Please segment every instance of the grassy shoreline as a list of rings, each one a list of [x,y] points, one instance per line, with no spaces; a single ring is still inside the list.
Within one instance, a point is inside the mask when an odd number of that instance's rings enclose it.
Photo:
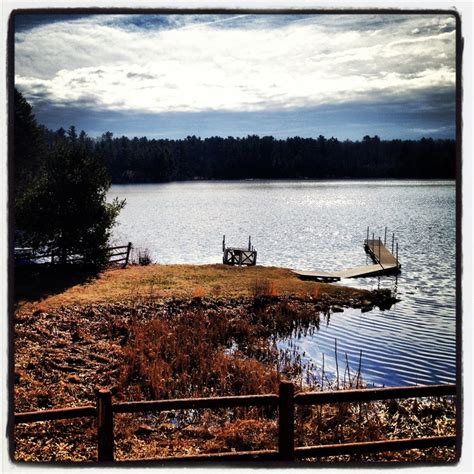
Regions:
[[[257,266],[253,267],[234,267],[221,264],[198,265],[182,264],[163,265],[155,264],[147,266],[130,266],[124,269],[109,269],[93,277],[87,274],[78,273],[75,280],[70,276],[66,277],[57,270],[34,270],[19,276],[16,285],[16,309],[30,310],[32,306],[39,304],[46,309],[62,305],[106,302],[147,296],[160,299],[197,297],[230,298],[252,297],[259,292],[265,292],[273,296],[291,296],[306,299],[317,299],[325,295],[343,303],[349,301],[351,296],[370,305],[373,293],[367,290],[332,284],[299,280],[290,270],[285,268]]]

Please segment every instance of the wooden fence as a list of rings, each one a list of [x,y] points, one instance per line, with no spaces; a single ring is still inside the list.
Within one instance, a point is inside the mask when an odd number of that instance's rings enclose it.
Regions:
[[[128,242],[127,246],[120,246],[108,248],[109,254],[109,264],[114,263],[124,262],[122,266],[124,268],[126,267],[129,261],[131,249],[132,249],[132,243]]]
[[[47,253],[36,253],[31,249],[15,249],[14,255],[16,264],[29,264],[33,262],[40,264],[54,265],[63,262],[59,255],[53,252]],[[123,262],[122,267],[126,267],[129,261],[132,245],[131,241],[126,245],[122,246],[110,247],[107,249],[109,256],[109,264],[118,263]],[[83,257],[76,255],[67,255],[66,260],[68,264],[79,264],[83,262]]]
[[[456,385],[433,385],[406,387],[348,390],[323,392],[294,393],[294,385],[289,382],[280,382],[279,394],[234,396],[222,397],[113,403],[111,390],[103,389],[96,393],[96,405],[74,408],[58,409],[14,414],[14,424],[82,417],[96,417],[98,440],[98,462],[114,462],[114,413],[160,412],[172,410],[193,409],[273,406],[278,408],[278,449],[240,452],[205,454],[189,456],[143,459],[134,462],[154,461],[165,462],[193,462],[262,460],[291,462],[298,459],[404,450],[456,445],[456,436],[441,436],[326,445],[295,447],[295,434],[294,425],[296,405],[317,405],[347,402],[365,402],[378,400],[399,399],[456,395]]]

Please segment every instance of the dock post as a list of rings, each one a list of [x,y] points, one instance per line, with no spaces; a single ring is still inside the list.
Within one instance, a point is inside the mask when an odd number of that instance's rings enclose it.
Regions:
[[[392,256],[394,252],[394,245],[395,233],[393,233],[392,236]]]
[[[385,227],[385,231],[384,242],[384,246],[386,246],[387,231],[387,227]]]
[[[397,239],[396,248],[396,257],[397,265],[399,265],[398,254],[398,241]]]
[[[225,250],[225,235],[223,235],[222,248],[223,253]]]
[[[369,236],[369,225],[367,228],[367,236],[366,243],[368,246]]]
[[[251,236],[249,236],[248,250],[250,251],[251,249]]]
[[[372,242],[373,246],[375,243],[375,239],[374,235],[375,235],[373,231],[372,236]]]
[[[381,249],[381,239],[379,235],[378,249],[379,257],[379,263],[380,265]]]

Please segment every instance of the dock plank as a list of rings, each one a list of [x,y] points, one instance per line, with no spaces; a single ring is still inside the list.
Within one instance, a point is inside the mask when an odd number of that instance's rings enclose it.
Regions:
[[[380,240],[376,239],[375,240],[369,239],[371,240],[365,240],[364,245],[366,250],[374,261],[375,263],[379,263],[384,267],[392,265],[398,265],[398,262],[396,258],[384,245]]]
[[[387,275],[396,272],[398,269],[397,265],[387,265],[384,267],[378,264],[362,266],[348,269],[331,272],[327,272],[318,270],[314,271],[303,271],[293,270],[292,272],[301,279],[312,280],[319,281],[317,280],[326,281],[338,281],[343,278],[350,278],[365,277],[383,275]]]
[[[387,274],[392,270],[397,269],[396,265],[390,265],[382,266],[378,264],[368,265],[335,272],[335,274],[341,278],[347,278],[366,277]]]

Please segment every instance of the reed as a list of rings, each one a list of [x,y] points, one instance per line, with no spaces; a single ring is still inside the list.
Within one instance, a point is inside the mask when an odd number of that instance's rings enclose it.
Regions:
[[[327,370],[324,354],[321,365],[307,360],[297,344],[298,337],[318,330],[321,314],[317,307],[318,302],[273,295],[269,283],[261,284],[256,296],[237,299],[210,299],[202,295],[201,285],[193,281],[194,289],[192,298],[160,301],[155,298],[154,282],[149,282],[146,294],[141,287],[131,286],[128,298],[114,303],[63,307],[47,313],[18,314],[16,318],[16,361],[15,404],[18,410],[27,411],[40,408],[38,404],[50,404],[55,407],[88,404],[93,393],[91,383],[117,387],[116,401],[250,394],[275,393],[280,379],[289,379],[298,384],[300,390],[325,390],[363,387],[361,351],[357,369],[350,368],[347,353],[344,368],[338,359],[338,375],[331,377]],[[276,412],[270,407],[211,410],[192,410],[138,415],[118,414],[116,420],[116,454],[118,459],[249,449],[274,449],[276,441]],[[425,400],[414,405],[411,401],[329,405],[297,408],[297,438],[300,445],[409,436],[414,432],[428,436],[455,433],[455,407],[453,401]],[[16,460],[94,460],[93,426],[83,425],[87,435],[83,445],[73,421],[18,426],[15,432]],[[431,451],[431,459],[449,459],[453,452]],[[249,291],[257,286],[254,279],[249,282]],[[405,459],[402,454],[391,460]],[[337,340],[334,346],[337,355]]]

